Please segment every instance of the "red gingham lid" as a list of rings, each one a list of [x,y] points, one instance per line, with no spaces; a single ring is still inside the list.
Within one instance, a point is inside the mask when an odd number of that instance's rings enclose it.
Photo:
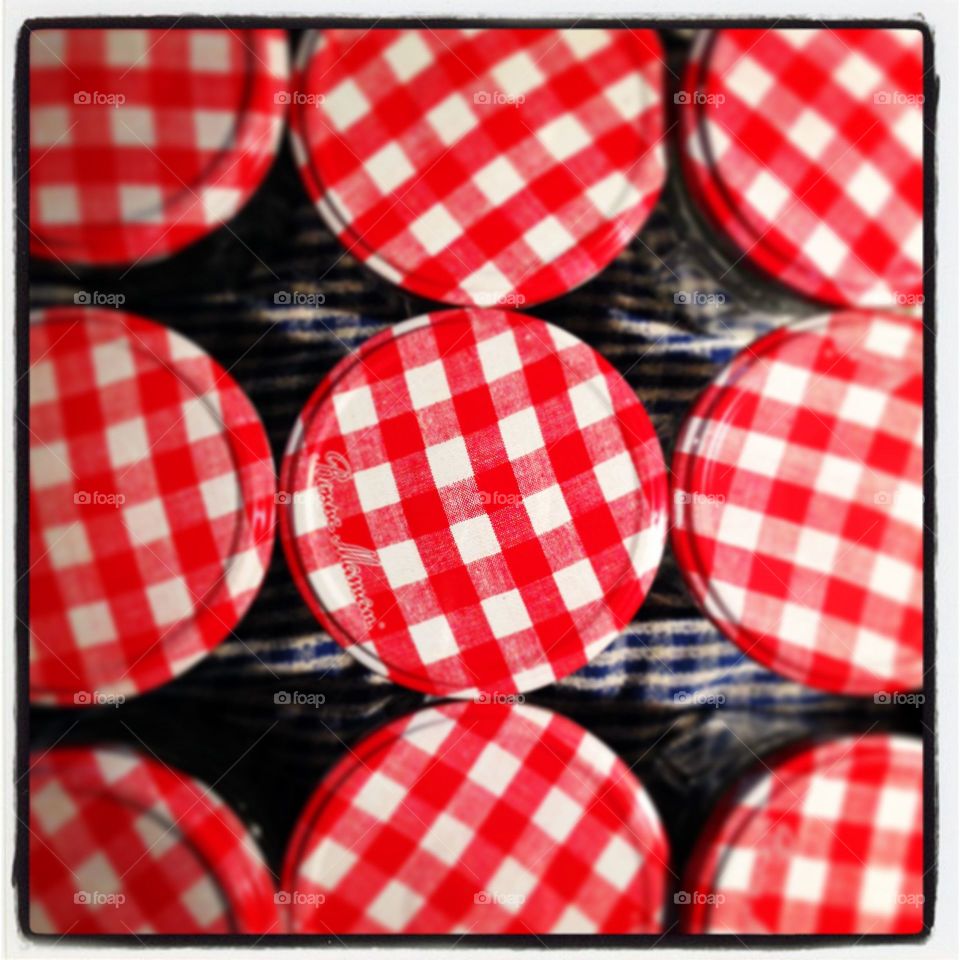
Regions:
[[[923,576],[922,326],[918,320],[894,315],[849,312],[822,316],[767,335],[742,352],[697,401],[679,436],[673,462],[673,543],[678,562],[692,592],[719,628],[753,657],[787,677],[823,689],[852,694],[916,688],[922,684]]]
[[[493,310],[463,310],[420,316],[376,335],[335,368],[309,401],[290,438],[281,477],[281,532],[291,570],[308,604],[330,634],[365,665],[397,682],[430,693],[467,696],[476,691],[510,693],[537,688],[573,672],[608,645],[633,616],[653,582],[666,534],[666,479],[660,446],[643,407],[628,384],[599,354],[570,334],[534,318]]]
[[[34,30],[30,40],[30,251],[41,257],[86,264],[126,263],[159,258],[181,249],[232,218],[256,190],[275,156],[288,103],[289,61],[286,36],[282,30],[176,29],[82,29]]]
[[[904,934],[920,932],[923,922],[923,874],[922,751],[920,741],[904,736],[875,735],[845,738],[793,751],[751,773],[720,803],[699,840],[679,900],[683,900],[682,929],[689,933],[782,934]]]
[[[375,29],[314,31],[306,36],[300,55],[299,93],[292,108],[291,129],[294,150],[308,193],[329,226],[356,256],[389,280],[425,297],[456,304],[487,306],[538,302],[564,293],[600,272],[634,237],[656,201],[665,175],[662,106],[662,49],[654,30],[554,29]]]
[[[659,818],[644,789],[623,762],[591,734],[564,717],[536,708],[498,704],[446,703],[395,721],[365,740],[329,774],[308,803],[288,849],[282,882],[292,933],[654,933],[660,931],[669,851]]]
[[[141,318],[111,310],[58,308],[35,313],[30,331],[30,699],[61,704],[95,704],[100,695],[135,694],[167,681],[192,666],[234,628],[250,605],[265,573],[273,545],[275,477],[267,439],[257,414],[237,384],[213,359],[179,334]]]
[[[722,30],[704,34],[697,45],[680,99],[684,166],[690,187],[712,219],[758,267],[810,297],[841,306],[889,306],[915,303],[922,291],[923,214],[923,36],[918,30],[858,29],[790,29]]]
[[[29,874],[30,926],[33,933],[86,934],[184,934],[281,932],[273,880],[252,838],[238,818],[211,789],[158,762],[123,748],[60,748],[32,758],[30,776],[30,853]]]

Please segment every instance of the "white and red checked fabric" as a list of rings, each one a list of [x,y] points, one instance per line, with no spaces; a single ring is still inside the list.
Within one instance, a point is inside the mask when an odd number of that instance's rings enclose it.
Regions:
[[[583,666],[628,624],[647,593],[659,563],[666,534],[667,494],[663,457],[650,421],[630,386],[599,354],[572,335],[534,318],[493,310],[459,310],[420,316],[376,335],[334,369],[308,402],[290,438],[281,475],[281,532],[290,567],[307,603],[330,634],[365,665],[397,682],[433,694],[468,696],[477,691],[515,694],[549,684]]]
[[[286,36],[282,30],[174,29],[77,29],[35,30],[30,37],[30,249],[36,256],[83,264],[131,263],[161,258],[186,246],[231,219],[260,185],[276,154],[289,98],[289,58]]]
[[[625,764],[591,734],[568,719],[541,709],[497,703],[446,703],[395,721],[365,740],[329,774],[308,803],[288,848],[282,883],[291,932],[323,934],[374,933],[442,934],[651,933],[660,932],[669,855],[666,837],[648,795]]]
[[[907,934],[920,932],[923,926],[923,814],[922,751],[920,741],[904,736],[873,735],[845,738],[793,751],[750,774],[725,798],[712,816],[694,852],[682,895],[682,929],[687,933],[742,934]]]
[[[922,294],[923,250],[923,35],[917,30],[858,29],[789,29],[721,30],[704,34],[695,50],[680,99],[684,168],[689,186],[710,219],[754,265],[806,295],[839,306],[889,307],[916,304]]]
[[[823,689],[855,695],[918,688],[923,676],[923,421],[922,326],[918,320],[892,314],[846,312],[818,317],[765,336],[743,351],[697,401],[681,432],[673,459],[673,543],[678,563],[695,598],[722,631],[751,656],[784,676]]]
[[[329,30],[307,34],[299,56],[298,88],[290,116],[293,147],[308,194],[329,226],[353,254],[390,281],[428,298],[463,305],[530,304],[563,294],[594,276],[631,242],[657,200],[664,178],[662,49],[655,31],[604,29],[428,29]]]
[[[177,333],[139,317],[105,309],[54,308],[33,315],[30,332],[30,699],[57,704],[95,704],[105,695],[133,695],[163,683],[191,667],[235,627],[259,590],[274,542],[275,476],[267,438],[255,410],[233,379],[206,353]]]
[[[29,901],[31,931],[36,934],[208,934],[281,932],[273,880],[251,836],[234,813],[213,790],[160,763],[123,748],[80,748],[59,748],[32,756],[30,775]]]

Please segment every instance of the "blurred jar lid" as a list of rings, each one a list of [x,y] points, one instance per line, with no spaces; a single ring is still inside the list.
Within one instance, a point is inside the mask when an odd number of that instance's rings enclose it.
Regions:
[[[680,433],[673,460],[673,544],[678,563],[694,596],[716,625],[748,654],[786,677],[823,689],[850,694],[869,694],[920,687],[923,669],[923,417],[922,326],[918,320],[895,315],[847,312],[817,317],[766,336],[741,352],[696,402]]]
[[[682,90],[674,95],[680,106],[682,161],[688,185],[710,220],[733,241],[741,256],[785,284],[814,299],[840,306],[885,307],[913,306],[922,299],[923,243],[923,36],[918,30],[858,29],[773,29],[705,31],[697,40]]]
[[[52,308],[33,315],[30,331],[30,699],[63,705],[91,705],[148,690],[186,671],[223,639],[241,619],[261,585],[273,546],[276,480],[267,438],[256,412],[238,385],[217,362],[181,335],[145,319],[108,308]]]
[[[34,30],[30,37],[30,249],[35,256],[78,264],[125,264],[158,259],[177,251],[229,221],[251,197],[263,179],[276,154],[290,97],[288,40],[283,30],[175,29],[82,29]]]
[[[353,254],[390,281],[420,295],[449,303],[484,306],[529,304],[558,296],[596,275],[634,238],[655,203],[664,179],[661,45],[654,30],[559,29],[499,29],[335,30],[308,33],[303,42],[291,127],[294,151],[308,193],[328,225]]]
[[[288,848],[282,883],[292,933],[378,933],[656,933],[662,929],[663,896],[669,855],[666,838],[649,796],[624,763],[595,737],[568,719],[541,709],[494,703],[446,703],[395,721],[366,739],[332,770],[307,804]]]
[[[793,750],[761,765],[738,784],[716,809],[696,847],[681,893],[674,896],[681,905],[681,927],[686,933],[775,934],[908,934],[922,931],[924,878],[921,741],[903,736],[872,735],[845,738]]]
[[[241,822],[212,789],[154,760],[122,747],[57,748],[30,758],[30,928],[34,934],[260,934],[281,932],[273,880],[254,841]]]

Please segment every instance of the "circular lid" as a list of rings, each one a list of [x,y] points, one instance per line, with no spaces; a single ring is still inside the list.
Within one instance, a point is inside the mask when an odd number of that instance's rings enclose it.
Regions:
[[[749,775],[721,802],[697,844],[682,893],[676,896],[682,907],[682,928],[689,933],[786,934],[903,934],[920,932],[923,925],[923,874],[922,748],[919,740],[901,736],[850,737],[792,751]]]
[[[598,273],[635,237],[657,199],[665,174],[662,107],[662,48],[654,30],[585,29],[499,29],[331,30],[307,34],[299,58],[299,91],[292,108],[291,129],[294,150],[308,193],[330,228],[354,254],[387,279],[427,298],[468,305],[529,304],[563,294]]]
[[[673,545],[681,569],[693,594],[718,627],[752,657],[787,677],[826,690],[859,695],[921,686],[923,665],[923,442],[922,325],[915,319],[879,314],[840,313],[816,318],[763,337],[741,353],[697,401],[680,434],[674,456]]]
[[[697,46],[680,99],[684,166],[689,184],[712,219],[758,267],[809,297],[842,306],[902,306],[922,302],[923,258],[923,34],[916,30],[808,29],[721,30],[705,34]]]
[[[30,929],[35,934],[188,934],[280,932],[273,880],[252,838],[238,818],[211,789],[158,762],[123,748],[63,748],[32,756],[30,775],[30,850],[29,873]]]
[[[155,259],[179,250],[232,218],[258,187],[276,154],[289,98],[289,57],[283,30],[176,29],[82,29],[33,30],[30,35],[30,250],[37,256],[74,263],[113,264]]]
[[[632,389],[600,355],[574,336],[536,319],[500,311],[461,310],[418,317],[377,334],[339,364],[309,400],[289,440],[281,477],[281,531],[290,566],[306,601],[331,635],[368,667],[399,683],[433,694],[469,696],[477,691],[511,693],[542,687],[574,671],[611,642],[639,608],[657,570],[666,534],[666,472],[656,434]]]
[[[364,741],[330,773],[307,804],[287,852],[282,896],[289,905],[290,930],[300,933],[517,933],[652,933],[660,931],[669,848],[658,817],[644,789],[621,760],[591,734],[564,717],[540,709],[499,704],[446,703],[395,721]]]
[[[275,476],[266,434],[248,398],[218,363],[181,335],[141,318],[111,310],[58,308],[35,313],[30,331],[30,699],[61,704],[97,704],[108,696],[138,694],[183,673],[235,628],[259,589],[273,547]]]

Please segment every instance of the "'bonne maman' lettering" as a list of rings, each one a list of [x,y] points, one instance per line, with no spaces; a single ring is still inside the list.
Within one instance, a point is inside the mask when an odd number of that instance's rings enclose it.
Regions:
[[[347,582],[368,633],[376,623],[373,606],[364,586],[361,571],[362,567],[381,567],[376,551],[343,540],[338,531],[343,522],[336,504],[335,493],[336,485],[346,483],[352,479],[353,473],[348,459],[336,451],[328,451],[321,460],[314,463],[312,471],[333,546],[336,551]]]

